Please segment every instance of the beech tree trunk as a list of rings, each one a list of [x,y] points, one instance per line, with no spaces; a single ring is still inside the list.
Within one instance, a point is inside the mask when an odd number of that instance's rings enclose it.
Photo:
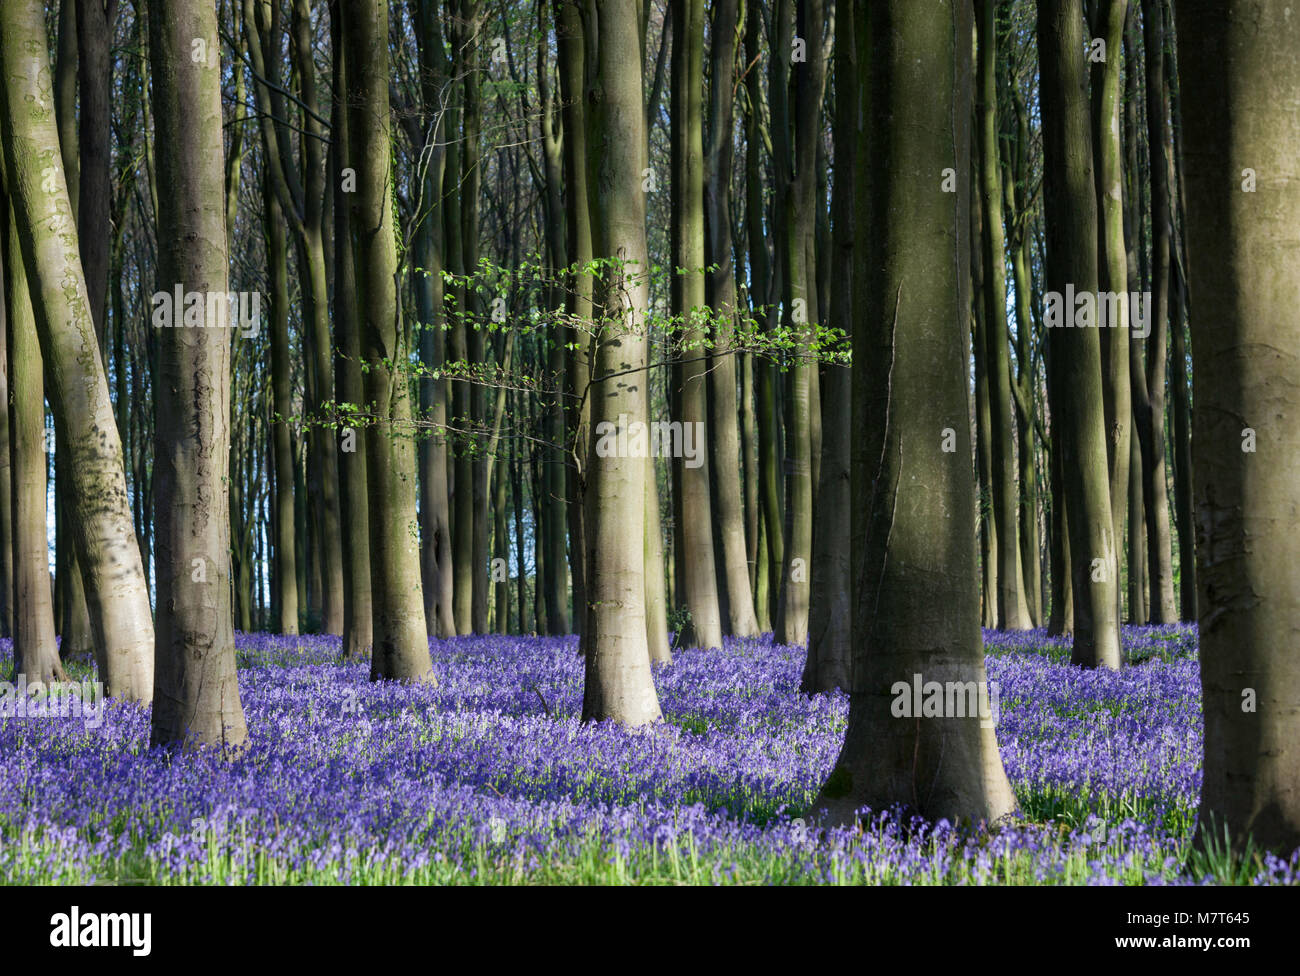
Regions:
[[[986,682],[976,586],[974,487],[970,462],[968,364],[970,186],[967,167],[958,165],[956,194],[939,193],[935,173],[919,179],[918,160],[969,159],[971,113],[970,6],[962,0],[929,3],[923,15],[907,0],[860,0],[855,6],[860,91],[869,138],[859,147],[867,165],[858,186],[856,226],[870,228],[853,266],[866,294],[853,334],[854,456],[853,563],[854,667],[846,741],[814,808],[834,823],[851,822],[862,805],[879,811],[897,803],[924,817],[995,821],[1015,808],[991,723],[976,715],[937,717],[896,715],[896,682],[934,681]],[[941,449],[945,427],[956,434],[956,452]]]
[[[1110,500],[1103,411],[1100,341],[1096,327],[1074,327],[1075,310],[1063,298],[1071,291],[1076,295],[1097,292],[1097,203],[1083,57],[1083,16],[1081,0],[1040,0],[1038,11],[1044,154],[1044,211],[1047,233],[1047,288],[1061,296],[1060,322],[1048,332],[1057,389],[1053,401],[1052,424],[1059,432],[1058,444],[1064,476],[1073,596],[1074,635],[1071,662],[1085,667],[1121,667],[1118,621],[1118,566]]]
[[[391,201],[391,127],[389,109],[388,9],[383,0],[343,0],[340,6],[345,43],[350,164],[357,170],[357,192],[352,194],[350,219],[354,254],[366,404],[375,417],[365,439],[370,545],[373,625],[372,680],[433,681],[422,592],[418,540],[411,528],[416,525],[416,463],[408,382],[403,367],[411,352],[399,322],[396,283],[397,262]]]
[[[661,714],[651,672],[647,633],[645,565],[646,478],[654,476],[650,458],[598,455],[596,448],[600,433],[648,421],[646,316],[649,270],[645,228],[646,201],[641,188],[647,157],[642,81],[642,50],[638,0],[592,0],[592,15],[583,17],[589,209],[592,216],[593,254],[603,262],[596,308],[599,316],[592,370],[591,437],[585,491],[587,506],[587,618],[583,721],[612,719],[630,727],[656,722]]]
[[[1184,124],[1189,276],[1197,285],[1190,318],[1194,373],[1192,448],[1196,497],[1201,680],[1205,724],[1204,773],[1197,839],[1202,848],[1228,833],[1237,852],[1251,836],[1257,847],[1285,854],[1300,845],[1300,671],[1295,664],[1294,635],[1300,622],[1300,582],[1294,512],[1300,505],[1300,261],[1294,235],[1300,223],[1300,176],[1295,149],[1300,143],[1300,18],[1282,4],[1223,0],[1178,0],[1179,52],[1188,111]],[[1256,177],[1254,192],[1245,192],[1245,179]]]
[[[247,734],[237,679],[231,602],[230,527],[225,482],[229,468],[231,329],[206,318],[201,329],[181,326],[181,310],[174,307],[171,326],[158,329],[155,398],[155,576],[157,588],[158,657],[155,680],[152,744],[173,746],[221,745],[223,749],[242,750]],[[206,295],[228,293],[218,24],[213,0],[155,4],[149,10],[149,43],[159,187],[158,289]],[[192,61],[194,39],[206,43],[206,60]]]

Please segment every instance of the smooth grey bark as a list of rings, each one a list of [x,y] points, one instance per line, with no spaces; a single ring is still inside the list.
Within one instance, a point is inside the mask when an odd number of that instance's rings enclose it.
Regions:
[[[1062,322],[1048,332],[1052,355],[1049,367],[1057,377],[1051,423],[1059,432],[1058,442],[1065,484],[1073,597],[1074,635],[1071,663],[1084,666],[1118,668],[1121,664],[1118,621],[1116,545],[1110,503],[1103,411],[1100,341],[1096,327],[1070,327],[1075,310],[1062,304]],[[1049,291],[1064,296],[1070,288],[1077,294],[1097,291],[1097,204],[1083,58],[1083,16],[1081,0],[1042,0],[1038,7],[1038,36],[1040,53],[1044,159],[1044,212],[1046,227],[1046,280]]]
[[[1094,11],[1092,34],[1105,41],[1106,60],[1092,64],[1092,130],[1098,214],[1098,266],[1100,291],[1116,293],[1115,322],[1106,318],[1106,305],[1098,304],[1098,327],[1101,345],[1103,398],[1113,531],[1116,542],[1123,538],[1127,514],[1130,447],[1133,413],[1129,369],[1129,328],[1131,320],[1129,305],[1128,259],[1124,231],[1124,181],[1120,118],[1120,85],[1124,27],[1129,0],[1104,0]],[[1122,601],[1122,591],[1117,588],[1116,599]]]
[[[1197,286],[1190,317],[1194,372],[1192,448],[1196,497],[1201,680],[1205,724],[1204,777],[1196,840],[1204,848],[1227,831],[1237,852],[1251,836],[1257,847],[1285,854],[1300,846],[1300,672],[1296,665],[1293,637],[1300,622],[1300,581],[1294,512],[1300,505],[1300,317],[1300,253],[1294,243],[1300,220],[1300,173],[1295,148],[1300,142],[1300,18],[1284,4],[1223,0],[1178,0],[1183,93],[1189,107],[1182,136],[1187,194],[1189,277]],[[1258,180],[1254,192],[1244,192],[1245,169]],[[1257,437],[1254,453],[1244,449],[1247,428]]]
[[[935,681],[986,682],[976,580],[974,491],[969,434],[970,397],[967,389],[970,241],[968,160],[971,147],[971,11],[965,0],[929,3],[923,16],[906,0],[857,0],[854,11],[867,138],[858,180],[857,225],[871,229],[854,263],[866,297],[854,326],[854,422],[853,481],[858,504],[853,508],[854,664],[848,728],[842,751],[814,807],[830,823],[852,823],[863,805],[880,812],[896,804],[927,817],[991,823],[1015,808],[992,727],[976,717],[899,716],[894,707],[896,682]],[[942,193],[937,179],[917,179],[917,160],[956,161],[957,193]],[[942,451],[943,428],[954,429],[957,451]]]
[[[662,716],[651,673],[647,633],[645,567],[646,479],[653,476],[651,459],[597,454],[600,424],[647,423],[647,342],[645,332],[649,270],[645,228],[646,202],[641,187],[647,160],[641,62],[642,52],[638,0],[592,0],[584,10],[585,98],[587,128],[588,204],[592,219],[593,255],[603,261],[595,310],[599,317],[592,368],[591,426],[585,492],[587,507],[587,621],[584,627],[585,671],[582,718],[586,721],[612,719],[630,727],[656,722]]]
[[[397,260],[390,193],[392,174],[387,5],[380,0],[343,0],[341,5],[348,79],[349,160],[357,173],[357,192],[352,195],[350,220],[356,269],[357,306],[360,319],[365,401],[374,418],[365,440],[373,611],[372,678],[420,682],[433,681],[423,600],[416,524],[416,463],[410,400],[405,366],[411,351],[398,319]]]
[[[737,404],[738,352],[733,351],[738,305],[732,237],[732,198],[735,71],[738,0],[719,0],[712,5],[708,131],[706,150],[705,209],[707,236],[707,262],[710,268],[708,301],[718,321],[715,329],[709,376],[711,394],[709,422],[712,435],[709,440],[718,533],[718,578],[727,611],[726,631],[736,637],[750,637],[759,634],[748,562],[745,503],[742,497],[741,474],[742,445]]]
[[[158,647],[151,743],[172,746],[218,745],[234,751],[245,747],[247,733],[236,673],[230,581],[230,528],[225,479],[229,470],[231,335],[224,323],[204,320],[203,327],[179,327],[181,309],[173,309],[172,326],[158,329],[155,398],[155,575],[157,590]],[[155,136],[158,146],[158,287],[161,292],[176,288],[205,295],[228,293],[219,44],[215,4],[210,0],[182,3],[156,2],[149,9],[149,44]],[[200,63],[190,59],[195,37],[206,41],[208,58]]]
[[[674,521],[674,553],[680,575],[678,585],[682,600],[679,608],[690,613],[677,639],[680,647],[721,647],[722,629],[713,534],[714,511],[710,488],[710,453],[706,446],[715,435],[708,422],[707,331],[700,318],[708,314],[705,291],[704,165],[702,119],[703,83],[704,0],[679,0],[672,7],[673,56],[672,61],[671,163],[672,171],[672,313],[678,324],[677,361],[672,370],[675,398],[674,419],[704,433],[698,464],[687,465],[684,456],[674,456],[674,501],[679,512]]]

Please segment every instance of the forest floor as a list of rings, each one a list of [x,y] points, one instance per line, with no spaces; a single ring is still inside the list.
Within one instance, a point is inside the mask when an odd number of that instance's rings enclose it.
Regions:
[[[1120,672],[1090,672],[1068,666],[1068,643],[1040,632],[985,634],[989,678],[1000,692],[997,739],[1024,818],[988,831],[900,822],[886,812],[860,830],[813,831],[801,818],[836,757],[846,723],[847,699],[841,694],[808,698],[797,692],[804,651],[761,640],[729,641],[721,652],[683,652],[656,676],[665,722],[642,732],[579,722],[583,670],[574,639],[492,636],[430,641],[437,688],[369,683],[367,663],[339,664],[339,638],[240,635],[237,643],[250,749],[238,760],[150,751],[148,709],[110,702],[98,719],[0,717],[0,882],[15,883],[1022,883],[1077,884],[1300,883],[1300,859],[1202,857],[1187,852],[1200,786],[1201,719],[1194,628],[1126,628],[1126,654],[1135,665]],[[0,641],[0,677],[12,677],[11,649]]]

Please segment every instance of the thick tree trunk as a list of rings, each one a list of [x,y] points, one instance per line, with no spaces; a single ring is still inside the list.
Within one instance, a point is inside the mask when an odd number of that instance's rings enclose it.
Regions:
[[[350,160],[356,168],[357,192],[352,195],[351,231],[356,266],[357,308],[360,321],[365,400],[375,419],[365,438],[373,611],[372,679],[433,681],[423,601],[418,545],[410,528],[416,524],[416,465],[407,377],[402,367],[411,353],[398,320],[396,281],[397,262],[390,191],[391,176],[389,99],[388,12],[384,0],[344,0],[341,4],[349,89],[347,93]]]
[[[597,453],[598,436],[616,431],[626,434],[630,423],[647,423],[647,343],[645,333],[649,271],[642,176],[647,163],[638,0],[593,0],[593,17],[583,17],[589,206],[593,221],[593,254],[603,261],[598,305],[600,318],[592,374],[591,436],[586,484],[588,626],[584,628],[586,658],[583,721],[612,719],[631,727],[658,721],[661,713],[651,673],[647,634],[645,564],[646,478],[654,476],[650,459]]]
[[[853,481],[858,504],[853,509],[854,668],[845,745],[815,805],[833,823],[853,822],[861,805],[879,811],[898,803],[925,817],[992,822],[1014,811],[1015,800],[1003,770],[991,719],[974,714],[899,717],[897,683],[904,684],[909,707],[913,681],[952,681],[987,688],[975,579],[975,510],[968,422],[969,198],[968,168],[959,165],[957,194],[939,193],[931,181],[917,178],[917,159],[969,159],[971,110],[970,7],[961,0],[933,2],[922,17],[906,0],[855,3],[859,65],[871,67],[859,77],[867,134],[855,225],[871,229],[854,263],[866,297],[854,331],[853,405],[855,430]],[[952,453],[939,449],[943,428],[953,428],[959,449]]]
[[[1075,309],[1064,299],[1068,293],[1097,295],[1097,209],[1089,119],[1084,72],[1081,0],[1041,0],[1038,9],[1038,33],[1042,70],[1042,101],[1048,290],[1057,294],[1059,318],[1047,337],[1053,351],[1050,366],[1058,378],[1052,420],[1064,475],[1073,590],[1074,633],[1072,663],[1083,666],[1118,668],[1121,664],[1118,621],[1116,544],[1110,503],[1102,397],[1100,340],[1095,327],[1074,327]]]
[[[214,293],[220,303],[228,291],[218,24],[213,1],[155,4],[149,14],[149,43],[156,142],[164,150],[158,155],[159,227],[158,278],[159,292],[197,293],[205,298],[204,328],[183,328],[180,308],[173,308],[171,324],[157,333],[157,380],[155,388],[155,574],[157,589],[158,656],[155,681],[152,744],[187,747],[218,744],[227,749],[242,750],[247,734],[237,681],[230,586],[230,527],[225,482],[230,448],[231,334],[225,323],[212,320]],[[205,40],[209,58],[200,64],[191,60],[194,38]]]
[[[1228,834],[1239,852],[1250,835],[1257,847],[1285,854],[1300,845],[1300,671],[1295,664],[1294,635],[1300,622],[1300,580],[1294,514],[1300,503],[1300,317],[1300,254],[1294,243],[1300,222],[1300,177],[1295,149],[1300,140],[1300,19],[1281,3],[1178,0],[1179,52],[1188,114],[1184,122],[1189,278],[1197,284],[1190,322],[1195,372],[1193,458],[1196,492],[1201,674],[1205,721],[1203,785],[1197,837],[1202,848]],[[1250,174],[1258,180],[1253,192],[1242,192]],[[1248,431],[1254,435],[1254,452],[1246,450]]]

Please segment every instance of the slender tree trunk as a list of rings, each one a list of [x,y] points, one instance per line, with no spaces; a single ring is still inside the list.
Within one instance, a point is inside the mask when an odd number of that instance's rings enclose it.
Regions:
[[[1145,395],[1145,376],[1141,367],[1141,345],[1131,339],[1128,344],[1130,403],[1129,462],[1127,520],[1129,623],[1143,625],[1149,621],[1146,567],[1144,481],[1140,439],[1141,427],[1137,413],[1138,407]],[[1138,202],[1144,182],[1139,168],[1137,22],[1138,3],[1130,2],[1127,9],[1123,38],[1123,57],[1130,70],[1124,71],[1123,122],[1124,178],[1123,206],[1127,281],[1135,291],[1142,286],[1143,278],[1139,256],[1141,248],[1141,212]]]
[[[997,60],[995,12],[998,0],[976,0],[978,47],[976,98],[978,167],[984,208],[984,232],[979,243],[984,252],[984,326],[988,363],[992,492],[998,552],[997,626],[1006,630],[1027,629],[1030,625],[1023,587],[1018,525],[1019,490],[1014,450],[1009,337],[1006,314],[1006,274],[1001,171],[998,144],[996,66]]]
[[[850,541],[842,528],[851,521],[852,375],[844,365],[830,363],[821,388],[823,412],[822,453],[815,511],[808,652],[801,678],[801,690],[810,695],[850,686],[852,666]],[[860,70],[852,10],[841,10],[836,32],[835,67],[834,150],[837,170],[847,178],[835,180],[832,198],[834,221],[829,259],[834,268],[827,291],[829,325],[852,336],[854,311],[855,214],[854,171],[860,122],[856,88]]]
[[[1124,233],[1123,156],[1119,119],[1121,51],[1128,0],[1106,0],[1095,7],[1092,35],[1105,41],[1106,59],[1092,64],[1092,131],[1098,219],[1098,267],[1100,292],[1116,295],[1114,306],[1098,301],[1097,311],[1102,363],[1102,385],[1113,533],[1115,541],[1123,538],[1127,509],[1132,407],[1129,368],[1129,332],[1130,322],[1127,252]],[[1122,600],[1122,591],[1117,587],[1116,600]],[[1113,308],[1113,319],[1106,314]]]
[[[80,187],[76,212],[80,246],[80,256],[87,285],[88,297],[101,357],[105,358],[106,295],[108,286],[112,162],[110,144],[112,70],[110,56],[117,0],[76,0],[76,23],[78,64]]]
[[[0,638],[10,639],[14,637],[14,538],[12,437],[9,414],[10,394],[8,351],[7,293],[5,279],[8,257],[10,212],[7,195],[0,176],[0,246]],[[21,271],[21,256],[17,255],[17,266]],[[0,159],[0,171],[4,165]]]
[[[339,0],[330,0],[334,96],[331,115],[331,160],[328,171],[329,191],[333,194],[334,264],[335,399],[340,403],[364,412],[365,395],[361,364],[361,344],[357,300],[356,269],[349,196],[344,185],[350,136],[349,115],[343,96],[349,89],[344,33]],[[343,656],[349,660],[365,656],[372,649],[374,608],[371,573],[366,442],[369,434],[360,420],[345,420],[338,458],[344,589]],[[440,305],[441,276],[427,281],[429,306],[420,321],[431,321]],[[443,541],[436,530],[428,533],[422,521],[420,538],[426,548]],[[436,493],[436,474],[441,471],[445,520],[445,465],[435,467],[433,489]],[[426,280],[417,281],[417,295],[423,295]],[[430,583],[426,578],[426,606]],[[422,333],[422,359],[426,334]],[[419,240],[417,250],[424,253]]]
[[[763,632],[773,630],[784,553],[780,475],[780,442],[777,366],[767,354],[755,362],[758,453],[755,474],[757,480],[762,531],[767,557],[756,590],[757,615]],[[778,286],[767,241],[770,223],[766,224],[760,151],[764,100],[759,73],[752,69],[746,72],[746,215],[752,301],[766,332],[773,329]],[[756,64],[761,52],[762,16],[759,3],[748,3],[746,9],[745,42],[745,64]]]
[[[535,565],[535,588],[541,586],[546,604],[546,633],[555,634],[569,633],[566,539],[567,531],[565,426],[566,330],[562,322],[554,320],[546,337],[546,374],[550,384],[544,408],[544,438],[550,443],[543,456],[544,473],[540,508],[544,514],[540,525],[534,520],[534,532],[542,562]],[[553,93],[548,59],[549,47],[546,26],[547,6],[542,3],[537,4],[539,42],[537,70],[545,182],[543,192],[549,285],[546,291],[547,311],[556,315],[564,304],[562,272],[567,263],[566,216],[563,202],[564,178],[562,114],[557,93]],[[535,618],[536,630],[544,629]]]
[[[785,111],[786,100],[778,100],[772,116],[777,177],[784,184],[783,213],[777,236],[783,251],[783,323],[798,343],[791,369],[791,390],[786,404],[788,437],[785,465],[787,485],[785,547],[776,625],[776,640],[786,645],[801,645],[807,641],[812,549],[812,516],[814,483],[813,419],[818,409],[814,381],[815,369],[809,336],[811,327],[821,321],[815,286],[815,265],[808,260],[817,225],[816,151],[821,138],[821,110],[825,73],[823,34],[825,21],[823,0],[795,0],[795,35],[806,42],[805,59],[788,66],[793,82],[794,112]],[[794,49],[786,12],[791,0],[780,0],[774,14],[780,20],[775,34],[781,54]],[[773,57],[773,63],[783,67],[773,75],[774,85],[785,86],[784,57]]]
[[[977,245],[984,237],[983,197],[978,193],[971,203],[971,240],[977,244],[971,248],[971,276],[973,303],[971,311],[975,398],[975,454],[980,542],[981,584],[981,623],[986,628],[996,628],[999,571],[997,521],[998,514],[993,501],[992,478],[992,418],[988,369],[988,341],[986,335],[986,307],[983,296],[987,285],[984,269],[983,248]]]
[[[182,309],[172,308],[172,321],[158,333],[155,397],[155,573],[157,589],[158,658],[155,678],[152,744],[187,747],[214,744],[241,751],[247,736],[236,673],[230,582],[230,528],[225,483],[230,447],[231,336],[222,324],[204,319],[206,328],[180,328]],[[213,1],[154,4],[149,13],[149,42],[155,133],[158,146],[159,228],[158,279],[160,292],[181,291],[205,296],[228,293],[218,24]],[[195,38],[205,41],[208,59],[199,64],[190,59]]]
[[[1196,495],[1202,698],[1205,718],[1204,783],[1198,820],[1198,843],[1204,848],[1227,832],[1239,853],[1249,835],[1259,847],[1285,854],[1300,846],[1300,671],[1295,667],[1294,646],[1300,603],[1294,512],[1300,504],[1300,361],[1300,254],[1294,245],[1300,210],[1295,148],[1300,142],[1300,20],[1281,4],[1179,0],[1179,50],[1188,114],[1184,126],[1189,276],[1197,285],[1190,327],[1195,368],[1193,458]],[[1253,192],[1243,192],[1250,175],[1258,179]]]
[[[708,314],[705,292],[704,163],[702,126],[704,14],[704,0],[680,0],[672,6],[673,55],[672,60],[672,187],[673,313],[681,331],[673,344],[678,350],[672,378],[680,412],[674,411],[674,419],[681,422],[683,439],[690,435],[699,448],[699,456],[688,464],[681,450],[673,450],[672,464],[680,490],[680,519],[675,521],[675,553],[682,576],[680,585],[688,618],[677,641],[680,647],[721,647],[722,634],[713,533],[714,512],[710,489],[709,443],[717,434],[707,422],[708,406],[707,332],[701,318]]]
[[[458,431],[451,468],[451,497],[453,616],[457,634],[464,635],[473,632],[474,557],[472,528],[474,517],[472,486],[476,431],[471,431],[470,411],[471,381],[462,377],[451,385],[451,425]],[[464,281],[463,239],[461,233],[461,193],[450,193],[443,200],[443,235],[447,271],[456,277],[456,282],[444,296],[446,311],[451,320],[449,357],[451,362],[463,371],[469,365],[468,334],[465,307],[467,290]],[[460,53],[456,53],[453,62],[453,80],[444,119],[444,128],[447,151],[445,172],[460,180],[462,147],[460,135],[461,103],[464,88],[457,79],[465,69]],[[460,31],[454,27],[451,37],[453,52],[460,52]]]
[[[46,514],[47,487],[43,365],[20,245],[20,235],[6,191],[0,218],[3,224],[5,315],[9,396],[6,400],[11,439],[10,448],[12,551],[14,614],[13,639],[14,675],[25,674],[29,683],[65,679],[56,641],[48,553]],[[4,80],[12,78],[6,56]],[[6,178],[4,190],[12,185]]]
[[[587,266],[592,259],[592,233],[587,184],[587,128],[585,118],[585,43],[578,5],[574,0],[555,0],[557,63],[560,90],[565,206],[566,250],[571,273],[565,276],[566,294],[565,309],[571,324],[566,333],[565,380],[565,416],[566,448],[570,455],[565,479],[570,571],[573,582],[574,624],[583,636],[579,651],[587,653],[588,601],[585,571],[587,547],[585,497],[592,402],[589,390],[593,278]]]
[[[1170,382],[1173,395],[1173,420],[1172,425],[1174,472],[1173,487],[1179,547],[1179,610],[1181,621],[1197,620],[1197,598],[1194,517],[1194,482],[1191,454],[1191,412],[1186,327],[1189,299],[1189,283],[1186,277],[1186,242],[1185,192],[1182,166],[1183,154],[1181,143],[1182,123],[1177,64],[1172,47],[1168,55],[1173,151],[1170,155],[1169,168],[1175,214],[1174,225],[1183,229],[1181,234],[1175,233],[1172,248],[1171,358],[1173,373]],[[1164,0],[1164,17],[1170,33],[1175,33],[1169,0]]]
[[[1135,404],[1143,459],[1145,514],[1148,545],[1148,569],[1151,587],[1150,606],[1151,622],[1159,625],[1177,621],[1173,583],[1171,533],[1165,463],[1165,400],[1171,232],[1168,168],[1166,158],[1168,146],[1167,101],[1163,52],[1165,36],[1160,0],[1143,0],[1143,33],[1146,63],[1146,108],[1151,181],[1152,263],[1151,329],[1146,345],[1145,390],[1142,396],[1135,389]]]
[[[287,238],[279,200],[271,189],[268,176],[264,181],[265,234],[270,288],[268,326],[271,355],[272,420],[271,431],[274,476],[273,525],[274,572],[273,581],[277,633],[291,635],[299,633],[299,577],[296,540],[295,497],[295,466],[289,418],[293,416],[288,321],[289,310]]]
[[[707,264],[715,269],[710,276],[708,301],[717,319],[709,378],[712,394],[708,443],[715,491],[716,515],[721,557],[718,561],[720,587],[727,606],[726,631],[736,637],[750,637],[759,634],[748,563],[745,504],[742,496],[741,459],[743,453],[737,405],[738,356],[732,349],[738,308],[732,237],[732,197],[735,70],[738,0],[721,0],[713,4],[711,27],[709,132],[707,150],[707,178],[704,185],[708,239]]]
[[[854,668],[845,745],[815,805],[831,822],[852,822],[863,805],[878,811],[900,803],[923,817],[991,822],[1013,812],[1016,803],[1003,769],[991,721],[967,713],[964,717],[899,717],[895,707],[901,682],[910,707],[913,680],[986,683],[976,586],[974,486],[970,466],[967,319],[969,312],[969,169],[959,164],[957,194],[946,194],[916,177],[916,159],[969,159],[971,114],[970,5],[937,0],[929,16],[917,16],[914,5],[901,0],[855,3],[860,91],[866,123],[857,183],[857,226],[871,229],[854,263],[866,297],[854,331],[853,409],[857,438],[853,456],[853,518]],[[940,450],[940,433],[946,426],[956,432],[958,451]],[[914,484],[926,484],[927,492],[908,492]]]

